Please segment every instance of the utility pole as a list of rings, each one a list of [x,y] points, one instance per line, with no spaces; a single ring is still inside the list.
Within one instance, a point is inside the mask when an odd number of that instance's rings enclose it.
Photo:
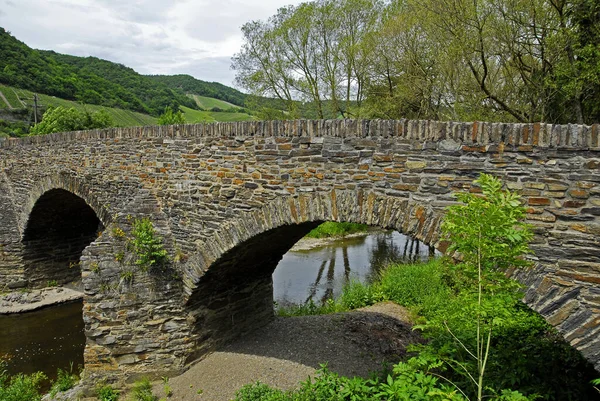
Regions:
[[[34,93],[34,98],[33,96],[34,104],[34,120],[35,124],[37,124],[37,120],[38,106],[38,99],[37,94]]]

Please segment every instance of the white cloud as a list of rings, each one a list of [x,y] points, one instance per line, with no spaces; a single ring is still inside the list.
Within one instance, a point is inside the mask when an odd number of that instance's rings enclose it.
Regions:
[[[246,22],[256,19],[266,19],[286,4],[298,4],[301,0],[264,0],[259,2],[250,0],[171,0],[18,0],[0,0],[0,25],[32,48],[52,50],[62,53],[84,56],[93,56],[124,64],[143,74],[189,74],[199,79],[232,85],[234,74],[229,68],[231,56],[240,49],[242,42],[240,27]]]

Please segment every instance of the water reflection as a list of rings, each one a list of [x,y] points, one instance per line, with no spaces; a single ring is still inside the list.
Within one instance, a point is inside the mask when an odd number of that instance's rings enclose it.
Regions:
[[[82,301],[54,306],[27,313],[11,315],[0,315],[0,357],[6,358],[8,362],[8,373],[13,374],[21,372],[29,374],[41,370],[51,378],[55,378],[58,367],[68,371],[72,363],[74,369],[83,364],[83,351],[85,343],[84,325],[82,315]]]
[[[392,262],[413,262],[419,260],[425,260],[434,255],[434,250],[416,240],[394,231],[378,231],[369,233],[364,236],[341,239],[325,246],[305,251],[289,251],[283,258],[273,274],[274,290],[274,299],[279,305],[300,304],[312,301],[318,304],[324,302],[330,298],[339,296],[343,286],[351,280],[356,280],[362,282],[368,282],[374,279],[385,265]]]

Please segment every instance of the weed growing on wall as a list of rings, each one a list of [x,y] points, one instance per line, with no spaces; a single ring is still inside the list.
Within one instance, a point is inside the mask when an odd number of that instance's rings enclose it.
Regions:
[[[135,263],[142,271],[146,272],[151,268],[161,266],[168,261],[168,253],[164,248],[160,237],[156,233],[152,223],[149,218],[142,218],[140,219],[133,219],[133,228],[131,234],[130,243],[134,252],[137,256]]]

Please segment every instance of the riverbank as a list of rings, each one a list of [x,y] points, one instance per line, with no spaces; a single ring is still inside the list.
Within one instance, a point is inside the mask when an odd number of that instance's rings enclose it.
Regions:
[[[63,287],[49,287],[41,289],[29,290],[20,290],[0,295],[0,314],[12,314],[28,312],[40,309],[45,307],[78,300],[83,299],[83,292],[79,285],[70,285]]]
[[[309,377],[314,377],[321,364],[326,363],[329,370],[342,375],[368,377],[371,372],[375,372],[398,361],[406,352],[406,345],[421,341],[417,332],[413,332],[408,310],[389,301],[350,312],[327,315],[278,318],[266,327],[240,339],[191,366],[184,374],[169,380],[168,385],[172,390],[172,395],[167,399],[175,401],[194,400],[229,401],[242,386],[259,381],[281,389],[291,389]],[[160,397],[165,397],[163,381],[154,384],[154,392]]]
[[[338,241],[345,239],[356,238],[364,237],[370,234],[380,232],[385,232],[385,230],[379,229],[369,229],[371,230],[348,234],[343,236],[337,237],[333,237],[315,238],[305,237],[299,240],[289,251],[296,252],[309,251],[315,249],[331,245]]]

